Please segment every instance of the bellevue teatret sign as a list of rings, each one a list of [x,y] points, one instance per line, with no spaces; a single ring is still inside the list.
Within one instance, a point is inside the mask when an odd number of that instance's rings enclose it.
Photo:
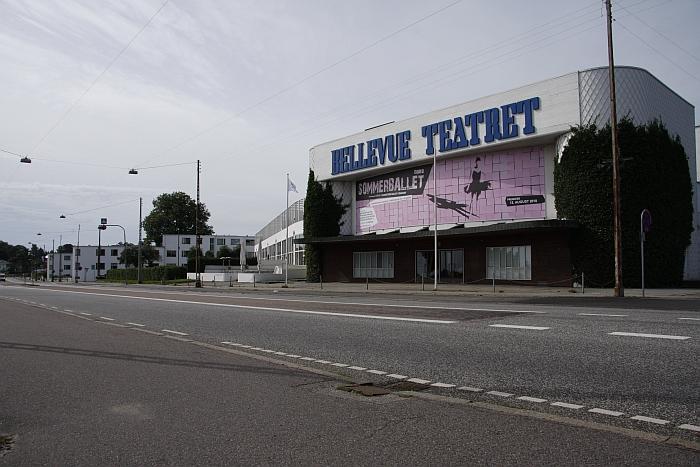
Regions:
[[[420,131],[424,140],[425,155],[434,155],[436,148],[439,154],[460,149],[518,137],[522,131],[516,120],[515,115],[523,115],[522,135],[528,135],[536,133],[534,122],[534,111],[540,109],[540,97],[534,97],[527,99],[433,123],[422,126]],[[393,134],[337,149],[331,151],[332,165],[332,175],[336,175],[410,159],[412,154],[410,145],[412,136],[410,129]],[[483,126],[483,139],[479,126]],[[434,136],[439,136],[436,145]]]

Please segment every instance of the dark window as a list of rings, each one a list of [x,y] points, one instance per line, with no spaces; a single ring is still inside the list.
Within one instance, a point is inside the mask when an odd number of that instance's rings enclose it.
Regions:
[[[236,238],[232,238],[231,240],[230,238],[230,245],[239,245],[240,243],[240,239]]]
[[[110,267],[112,268],[110,269],[118,269],[118,263],[111,263]]]
[[[221,238],[217,239],[217,242],[216,242],[218,246],[223,245],[225,245],[225,238]]]
[[[116,249],[111,249],[111,256],[118,256],[118,250]]]
[[[177,255],[177,254],[176,250],[167,250],[166,255],[168,257],[176,257]]]
[[[105,256],[105,249],[96,249],[96,255],[99,256]]]
[[[71,256],[69,255],[64,255],[63,260],[65,261],[67,261],[71,260]]]
[[[439,264],[438,282],[463,282],[463,277],[464,253],[462,249],[456,249],[452,250],[444,249],[440,249],[438,258]],[[434,281],[434,251],[429,250],[423,251],[416,251],[416,261],[415,266],[416,282],[427,281]]]
[[[246,239],[246,246],[254,246],[255,244],[255,240],[253,239]]]
[[[64,270],[70,270],[71,268],[71,266],[69,265],[64,265]]]
[[[181,241],[183,245],[184,244],[191,244],[191,238],[189,237],[183,237]]]

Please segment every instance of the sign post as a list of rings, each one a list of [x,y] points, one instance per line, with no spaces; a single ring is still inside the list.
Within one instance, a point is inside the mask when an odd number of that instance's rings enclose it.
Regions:
[[[645,297],[645,261],[644,252],[645,234],[649,232],[651,228],[652,221],[651,212],[647,209],[643,209],[640,215],[640,234],[641,256],[641,279],[642,297]]]

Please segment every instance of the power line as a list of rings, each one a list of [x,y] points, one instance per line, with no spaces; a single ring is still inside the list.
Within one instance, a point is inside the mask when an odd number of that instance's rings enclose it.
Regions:
[[[122,48],[110,61],[102,71],[90,84],[76,100],[72,102],[66,110],[50,128],[39,140],[32,148],[30,152],[34,152],[71,112],[105,74],[111,67],[123,54],[150,24],[157,15],[161,12],[168,2],[170,0],[165,0],[152,16],[148,20],[131,38]]]
[[[165,153],[172,151],[222,126],[245,113],[250,111],[291,90],[321,74],[351,59],[385,41],[418,24],[462,2],[464,0],[457,0],[414,21],[386,35],[340,59],[302,78],[274,93],[250,105],[230,116],[181,141],[165,150],[164,152],[148,159],[147,162],[154,160],[160,157]]]
[[[134,199],[121,202],[107,205],[89,209],[65,214],[71,216],[84,213],[91,212],[106,208],[118,206],[134,202],[139,201],[138,197],[137,199]]]

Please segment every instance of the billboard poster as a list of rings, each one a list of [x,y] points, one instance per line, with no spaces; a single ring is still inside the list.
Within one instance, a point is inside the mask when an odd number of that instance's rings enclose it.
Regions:
[[[434,210],[437,203],[439,224],[464,224],[491,221],[545,218],[545,172],[543,146],[531,147],[470,155],[437,161],[437,196],[433,191],[433,163],[389,173],[357,181],[355,188],[356,210],[356,234],[381,230],[432,225],[435,221]]]

